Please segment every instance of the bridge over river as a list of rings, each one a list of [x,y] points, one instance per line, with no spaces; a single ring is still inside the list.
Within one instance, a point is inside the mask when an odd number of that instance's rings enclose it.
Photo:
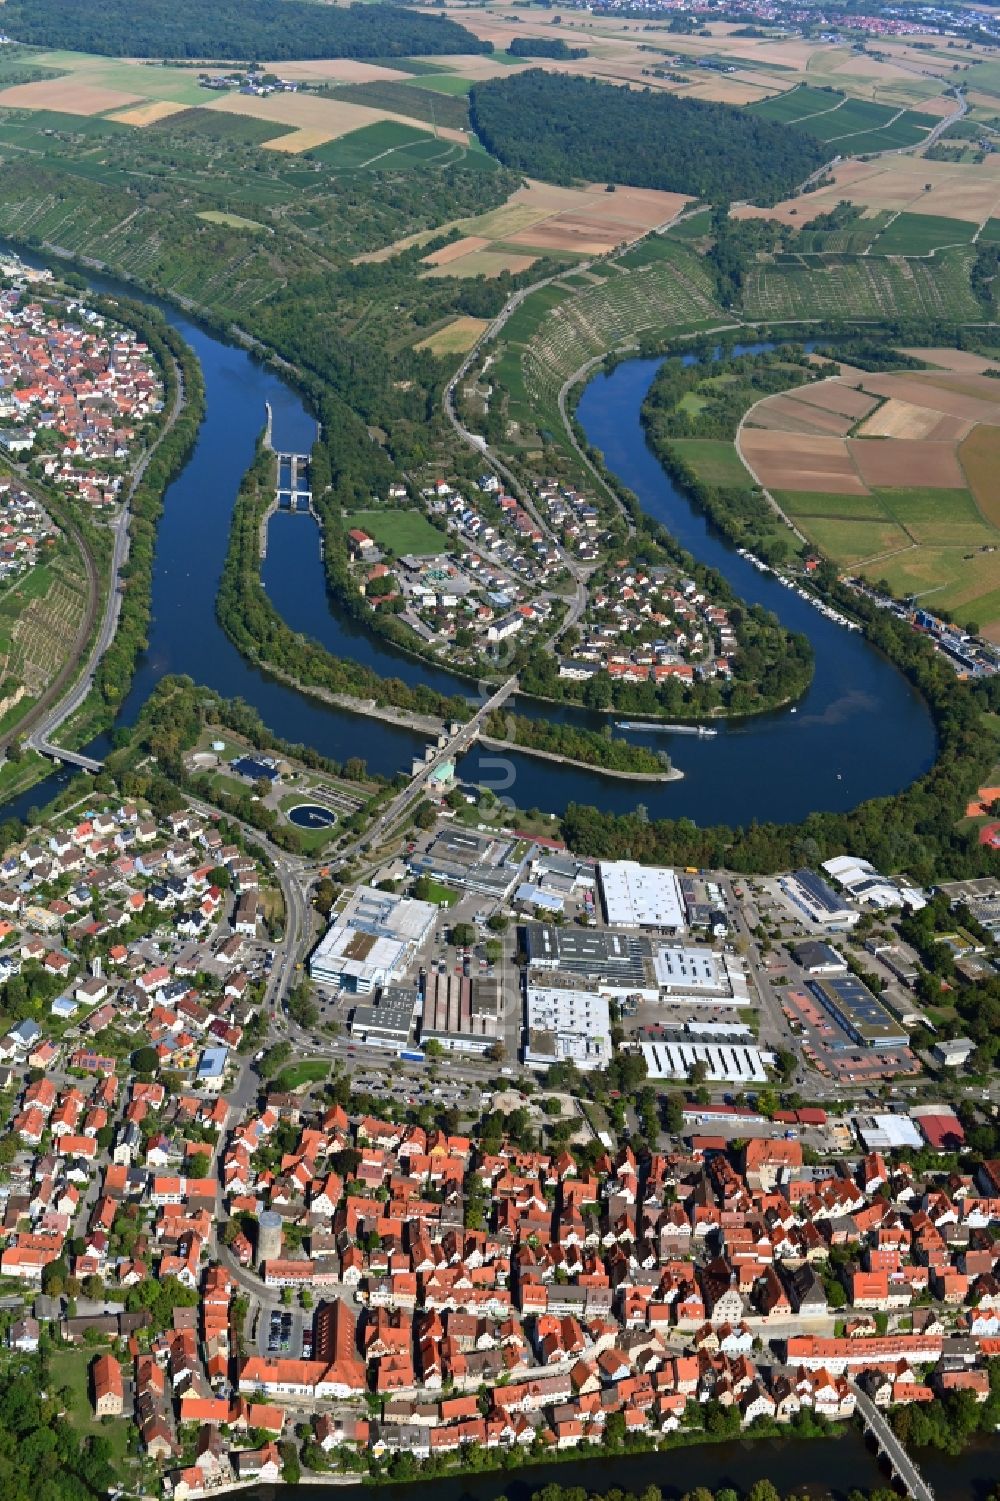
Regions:
[[[856,1410],[867,1434],[872,1436],[880,1454],[889,1466],[895,1479],[905,1490],[906,1495],[914,1501],[934,1501],[934,1493],[922,1476],[918,1468],[894,1433],[885,1415],[860,1388],[856,1383],[852,1382],[851,1387],[856,1399]]]

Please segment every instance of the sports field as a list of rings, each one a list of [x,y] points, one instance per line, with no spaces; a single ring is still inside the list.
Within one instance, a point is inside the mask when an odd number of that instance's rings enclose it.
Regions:
[[[352,512],[349,518],[351,526],[361,528],[371,536],[381,550],[390,550],[396,557],[410,553],[428,556],[451,550],[454,544],[452,539],[435,527],[419,511],[403,509],[387,509]]]

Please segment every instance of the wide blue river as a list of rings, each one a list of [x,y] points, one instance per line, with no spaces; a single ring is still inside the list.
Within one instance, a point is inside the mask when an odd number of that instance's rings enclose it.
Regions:
[[[658,362],[634,359],[594,378],[583,395],[579,416],[591,440],[646,509],[669,528],[692,554],[719,569],[744,599],[763,604],[813,641],[816,666],[814,681],[796,708],[723,727],[714,740],[661,734],[637,737],[668,750],[684,780],[637,786],[511,753],[498,768],[496,753],[478,746],[461,761],[460,776],[501,789],[519,805],[561,812],[571,800],[624,812],[640,798],[652,816],[689,817],[700,823],[796,820],[816,809],[845,809],[867,798],[903,788],[930,766],[936,741],[927,708],[895,668],[859,636],[834,625],[772,578],[757,572],[720,538],[669,479],[646,444],[638,415]],[[222,342],[169,305],[157,304],[197,353],[205,376],[206,414],[193,454],[167,492],[156,548],[149,641],[119,719],[130,725],[161,675],[181,672],[227,695],[245,698],[276,733],[341,760],[361,752],[374,771],[390,774],[409,765],[423,738],[393,725],[328,708],[277,682],[244,661],[219,627],[214,610],[235,497],[264,421],[265,402],[273,408],[275,446],[304,451],[312,442],[316,425],[295,393],[244,349]],[[315,523],[306,514],[279,513],[272,521],[263,581],[277,608],[293,628],[313,636],[338,654],[359,658],[385,674],[465,692],[465,682],[380,643],[339,616],[326,597]],[[5,809],[16,814],[45,801],[59,781],[51,777]],[[94,276],[99,289],[138,293]]]

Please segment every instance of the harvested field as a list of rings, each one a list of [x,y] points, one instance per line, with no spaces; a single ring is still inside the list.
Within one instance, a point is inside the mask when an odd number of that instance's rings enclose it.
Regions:
[[[965,435],[969,424],[961,418],[945,416],[934,410],[897,399],[889,399],[862,424],[857,436],[914,440],[918,439],[955,440]]]
[[[469,316],[461,316],[417,343],[414,347],[418,349],[428,349],[437,356],[466,353],[474,344],[488,324],[487,320]]]
[[[771,490],[810,490],[862,495],[868,492],[854,465],[845,439],[832,437],[814,436],[744,429],[739,442],[744,455],[762,485]]]
[[[406,81],[410,79],[410,74],[391,67],[359,60],[342,58],[280,62],[268,65],[269,70],[291,81],[333,82],[350,84],[380,81]]]
[[[435,267],[426,274],[430,277],[451,276],[468,277],[482,276],[492,278],[499,276],[506,270],[514,274],[529,268],[538,257],[508,253],[497,250],[482,249],[473,251],[462,258],[445,266]]]
[[[788,432],[822,434],[833,436],[846,436],[854,424],[855,418],[799,401],[791,394],[772,396],[754,408],[747,421],[755,427],[783,430]]]
[[[864,481],[871,486],[923,486],[943,489],[965,487],[965,481],[954,444],[919,440],[894,442],[874,439],[853,439],[848,442],[849,451]]]
[[[262,149],[286,152],[292,154],[299,154],[325,144],[333,138],[328,130],[317,127],[308,127],[284,132],[262,143]]]
[[[119,123],[142,127],[155,123],[187,109],[187,105],[164,100],[157,100],[138,105],[115,114],[111,117]]]
[[[467,236],[441,248],[425,258],[425,263],[431,266],[446,266],[466,256],[475,251],[484,250],[493,242],[486,238],[475,236]]]
[[[770,209],[743,205],[734,211],[735,218],[768,217],[793,226],[808,224],[818,213],[831,211],[842,198],[873,211],[905,211],[910,209],[923,215],[939,215],[980,225],[992,214],[1000,196],[1000,155],[995,154],[980,165],[934,161],[909,155],[885,156],[866,163],[854,158],[837,164],[831,171],[832,183],[810,194],[807,208],[801,198],[785,200]]]
[[[142,103],[142,96],[76,82],[72,77],[15,85],[0,92],[0,107],[51,111],[81,116],[92,116]]]
[[[971,490],[982,516],[992,525],[1000,528],[1000,428],[986,425],[975,427],[959,448],[959,459]]]
[[[300,94],[277,94],[263,98],[236,94],[212,100],[204,107],[221,113],[242,115],[322,133],[313,144],[335,139],[387,119],[409,126],[413,123],[408,117],[328,98],[312,97]],[[441,137],[465,145],[468,139],[466,132],[442,127],[438,133]],[[288,143],[293,137],[284,137],[278,149],[289,149]]]

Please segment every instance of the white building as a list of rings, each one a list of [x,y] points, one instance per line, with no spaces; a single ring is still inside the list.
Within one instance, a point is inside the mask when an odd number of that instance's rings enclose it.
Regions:
[[[750,1028],[735,1024],[700,1024],[692,1027],[664,1028],[658,1040],[641,1044],[649,1079],[688,1079],[695,1064],[704,1064],[707,1079],[740,1087],[764,1084],[768,1079],[767,1068],[775,1062],[775,1055],[755,1046]]]
[[[437,917],[437,907],[431,903],[394,895],[371,887],[361,887],[348,894],[334,909],[329,927],[309,961],[310,976],[319,982],[361,994],[369,993],[378,986],[387,986],[402,974],[415,954],[428,939]]]
[[[856,902],[881,910],[904,907],[916,912],[926,905],[926,898],[918,888],[883,877],[868,861],[846,855],[832,858],[823,863],[822,867]]]
[[[633,861],[603,861],[597,866],[606,919],[609,925],[630,928],[651,929],[673,934],[681,934],[686,928],[683,903],[679,883],[675,872],[668,868],[643,866]]]
[[[545,1068],[557,1062],[572,1061],[583,1071],[604,1067],[612,1058],[609,1002],[605,996],[591,990],[548,987],[529,985],[527,991],[525,1063]]]
[[[657,949],[653,961],[654,971],[662,1000],[678,1003],[744,1006],[750,1003],[747,976],[737,956],[718,953],[711,949],[686,946],[664,946]]]

